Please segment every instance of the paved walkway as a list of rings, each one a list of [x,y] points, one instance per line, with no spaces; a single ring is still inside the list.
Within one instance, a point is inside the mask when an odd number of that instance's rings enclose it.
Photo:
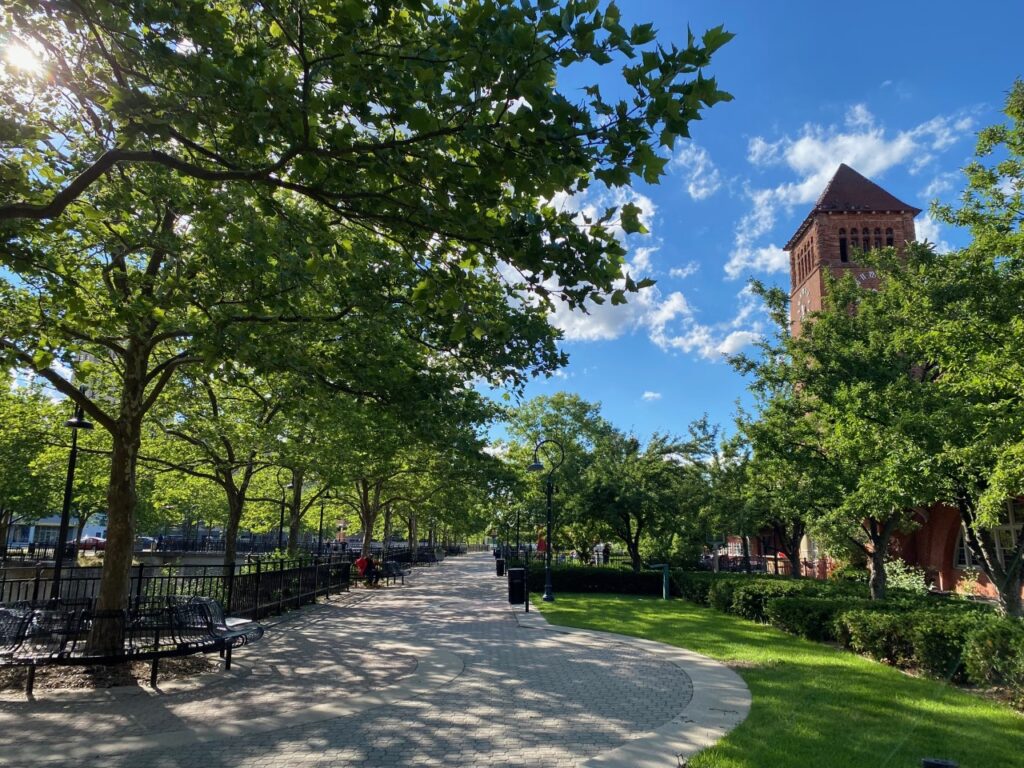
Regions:
[[[236,654],[232,672],[164,684],[158,693],[144,688],[94,692],[37,691],[36,701],[0,700],[0,765],[153,768],[339,766],[581,766],[594,761],[611,765],[677,765],[676,756],[707,746],[745,716],[750,700],[739,678],[721,665],[685,651],[617,636],[550,628],[535,611],[526,617],[506,604],[503,579],[495,577],[491,555],[471,555],[414,571],[406,586],[377,591],[358,590],[332,603],[308,607],[270,627],[263,641]]]

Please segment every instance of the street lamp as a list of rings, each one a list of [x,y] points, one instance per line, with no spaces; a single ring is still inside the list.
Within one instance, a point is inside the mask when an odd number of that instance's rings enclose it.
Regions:
[[[62,511],[55,555],[54,570],[51,588],[51,600],[55,601],[59,599],[61,574],[63,566],[64,552],[68,535],[70,510],[73,493],[74,476],[77,459],[77,434],[79,429],[88,430],[93,429],[93,424],[85,420],[82,407],[78,405],[75,410],[73,417],[65,422],[65,426],[71,428],[72,432],[71,445],[63,501]]]
[[[277,480],[282,489],[282,498],[280,508],[280,513],[278,539],[278,551],[283,550],[283,528],[285,512],[286,498],[286,494],[287,490],[293,488],[293,483],[282,484],[282,472],[291,472],[285,468],[283,468],[277,472]]]
[[[321,497],[318,538],[318,545],[317,554],[322,556],[323,538],[323,529],[325,505],[326,501],[333,498],[329,491],[325,491]]]
[[[554,488],[553,479],[553,474],[564,462],[565,455],[564,448],[561,443],[553,439],[542,439],[535,446],[533,461],[527,468],[530,472],[541,472],[546,468],[539,458],[540,447],[550,444],[558,448],[559,453],[557,462],[553,462],[546,479],[547,521],[547,530],[545,560],[545,584],[543,600],[547,602],[554,602],[551,567],[552,559],[552,540],[553,518],[552,500]]]

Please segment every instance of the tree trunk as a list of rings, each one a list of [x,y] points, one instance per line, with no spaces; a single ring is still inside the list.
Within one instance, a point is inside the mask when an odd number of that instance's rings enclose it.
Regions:
[[[6,556],[9,540],[12,516],[11,511],[0,508],[0,553]]]
[[[870,575],[869,580],[870,594],[871,600],[883,600],[886,598],[887,586],[887,578],[884,566],[887,547],[883,547],[875,546],[874,550],[870,553],[870,557],[868,562]]]
[[[749,574],[751,571],[751,563],[748,539],[746,535],[741,536],[743,559],[743,563],[744,571]]]
[[[298,554],[301,521],[303,516],[302,503],[302,494],[304,478],[304,471],[300,469],[292,469],[292,500],[288,506],[289,522],[287,551],[288,557],[295,558]]]
[[[75,540],[76,545],[80,544],[84,531],[89,519],[95,514],[95,510],[86,513],[79,507],[77,516],[78,522],[77,530]]]
[[[1022,579],[1024,572],[1021,565],[1024,558],[1024,528],[1018,536],[1014,553],[1005,553],[1003,563],[998,559],[994,531],[978,526],[973,500],[968,497],[966,493],[961,493],[957,501],[964,528],[964,539],[973,561],[989,579],[998,591],[998,608],[1001,614],[1012,616],[1022,616],[1024,611],[1021,598]],[[1007,568],[1004,562],[1010,564]]]
[[[631,565],[634,573],[639,573],[642,568],[642,562],[639,550],[639,544],[640,536],[638,531],[637,536],[626,538],[627,549],[631,560]]]
[[[225,531],[225,549],[223,562],[225,579],[229,579],[237,558],[237,537],[241,519],[244,509],[244,499],[238,489],[229,484],[225,489],[228,506],[228,516]]]
[[[385,510],[384,515],[383,538],[383,551],[382,558],[386,559],[390,545],[390,541],[392,530],[392,510],[390,504]]]
[[[409,541],[411,562],[415,563],[418,562],[418,542],[417,519],[415,514],[410,513],[408,518],[409,528]]]
[[[790,564],[791,578],[800,579],[803,577],[800,558],[799,545],[788,547],[784,552]]]
[[[127,609],[130,593],[130,576],[135,530],[137,500],[136,489],[136,468],[141,438],[141,423],[124,420],[118,422],[113,438],[110,477],[107,496],[108,506],[107,537],[97,603],[97,611],[114,611]],[[119,622],[96,620],[89,637],[89,646],[92,653],[111,655],[121,652],[123,642],[122,627]]]

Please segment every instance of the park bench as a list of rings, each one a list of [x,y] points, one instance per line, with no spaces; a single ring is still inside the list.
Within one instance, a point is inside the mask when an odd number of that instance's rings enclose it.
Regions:
[[[406,571],[402,569],[400,564],[395,561],[386,561],[383,565],[381,572],[381,578],[384,579],[386,584],[400,580],[401,584],[404,585],[404,578]]]
[[[99,611],[88,605],[61,602],[36,603],[24,602],[0,607],[0,667],[24,667],[28,670],[26,693],[32,694],[35,672],[38,667],[52,665],[109,665],[137,661],[150,661],[150,684],[156,687],[159,659],[204,653],[219,652],[225,660],[225,667],[230,670],[231,650],[259,639],[264,629],[253,622],[238,623],[225,618],[217,602],[206,598],[161,597],[137,601],[129,610]],[[90,632],[102,623],[121,640],[116,653],[95,653],[87,643]]]

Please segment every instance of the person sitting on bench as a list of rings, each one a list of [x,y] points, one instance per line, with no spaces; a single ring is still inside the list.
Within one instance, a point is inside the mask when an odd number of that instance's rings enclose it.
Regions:
[[[380,579],[380,573],[372,557],[362,554],[355,562],[355,564],[360,576],[366,579],[367,585],[377,585]]]

